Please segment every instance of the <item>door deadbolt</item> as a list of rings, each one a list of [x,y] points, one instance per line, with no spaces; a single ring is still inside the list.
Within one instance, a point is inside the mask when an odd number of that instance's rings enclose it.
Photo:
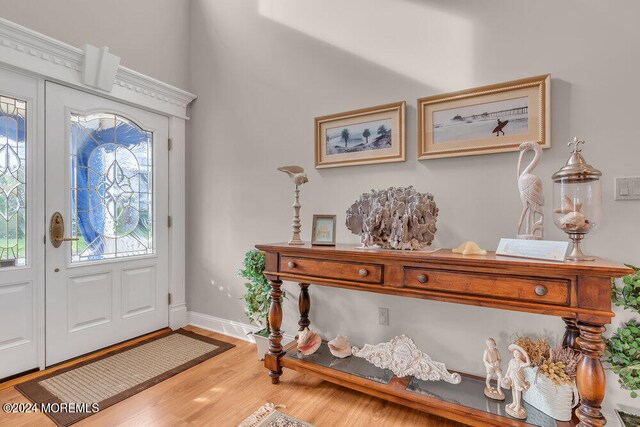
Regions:
[[[52,216],[50,220],[49,236],[52,244],[56,249],[61,246],[62,242],[67,241],[76,241],[80,239],[76,238],[64,238],[64,221],[62,216],[59,212],[55,212]]]

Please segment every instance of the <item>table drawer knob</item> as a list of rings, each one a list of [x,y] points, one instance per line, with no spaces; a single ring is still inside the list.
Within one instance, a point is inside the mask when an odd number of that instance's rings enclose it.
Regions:
[[[423,274],[420,274],[417,278],[420,283],[425,283],[429,280],[428,279],[427,275]]]
[[[539,285],[535,287],[535,294],[539,296],[545,296],[547,293],[548,292],[546,287],[541,285]]]
[[[362,277],[366,277],[369,273],[366,269],[363,268],[359,270],[359,275]]]
[[[296,263],[292,261],[289,261],[287,265],[289,269],[290,268],[294,268],[296,267]]]

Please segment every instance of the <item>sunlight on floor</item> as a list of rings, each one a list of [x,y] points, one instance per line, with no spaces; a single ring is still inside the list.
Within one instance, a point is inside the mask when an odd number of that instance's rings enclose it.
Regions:
[[[472,73],[473,25],[469,20],[437,9],[429,5],[406,0],[352,0],[348,2],[341,0],[259,0],[259,14],[267,18],[347,51],[353,54],[434,88],[445,91],[473,85]],[[354,16],[360,17],[353,21]]]
[[[229,391],[225,388],[218,387],[209,388],[206,394],[209,395],[223,394],[227,391]],[[206,397],[202,395],[199,397],[197,397],[193,399],[194,402],[201,403],[206,403],[211,401],[212,400],[212,396],[210,396]]]

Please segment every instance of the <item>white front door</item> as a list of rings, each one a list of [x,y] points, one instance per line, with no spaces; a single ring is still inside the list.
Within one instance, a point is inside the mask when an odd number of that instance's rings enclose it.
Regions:
[[[43,188],[42,138],[38,135],[37,116],[38,81],[30,77],[0,68],[0,379],[36,368],[40,365],[39,355],[41,338],[38,334],[41,330],[38,326],[38,314],[42,306],[42,285],[44,270],[44,247],[42,239],[44,232],[44,223],[42,215],[44,196]]]
[[[58,228],[64,222],[63,238],[74,240],[56,241],[48,230],[46,249],[46,364],[50,365],[83,354],[168,326],[168,118],[143,110],[63,86],[46,82],[46,202],[47,224]]]

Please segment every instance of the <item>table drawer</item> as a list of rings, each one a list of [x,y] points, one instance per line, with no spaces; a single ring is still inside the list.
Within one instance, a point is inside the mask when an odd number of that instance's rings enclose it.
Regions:
[[[332,279],[336,279],[368,283],[382,283],[382,277],[383,268],[381,265],[360,263],[355,263],[296,257],[292,257],[282,256],[280,262],[280,271],[283,272],[315,277]]]
[[[569,301],[569,281],[558,279],[541,279],[512,276],[506,276],[476,273],[467,273],[415,268],[404,268],[403,287],[433,291],[485,296],[508,299],[525,300],[549,304],[568,305]]]

